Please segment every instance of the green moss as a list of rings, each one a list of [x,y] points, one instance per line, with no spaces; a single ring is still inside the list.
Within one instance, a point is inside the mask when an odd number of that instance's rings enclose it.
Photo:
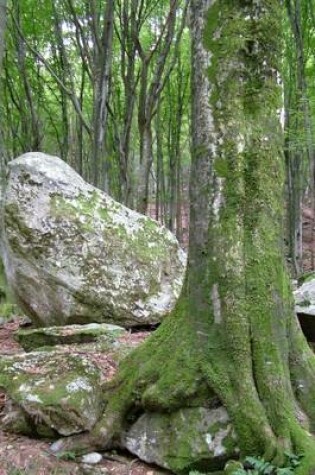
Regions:
[[[229,175],[228,165],[227,162],[222,158],[218,158],[215,162],[214,165],[215,171],[218,176],[223,178]]]
[[[307,272],[309,273],[305,273],[298,278],[298,285],[300,286],[305,283],[308,282],[309,282],[315,279],[315,272]]]
[[[126,332],[123,328],[109,329],[104,325],[97,326],[83,325],[81,328],[77,326],[55,327],[36,329],[21,329],[14,333],[14,338],[26,351],[30,351],[48,346],[91,343],[97,341],[101,338],[104,345],[104,348],[107,340],[107,346],[117,338]]]
[[[1,303],[0,306],[0,317],[7,318],[11,317],[13,315],[17,315],[19,312],[17,305],[7,302],[5,303]]]

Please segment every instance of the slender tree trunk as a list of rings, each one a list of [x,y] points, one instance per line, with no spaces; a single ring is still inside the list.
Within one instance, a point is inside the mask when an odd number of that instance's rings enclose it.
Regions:
[[[112,58],[113,29],[114,13],[114,5],[113,0],[107,0],[105,12],[104,14],[105,18],[103,33],[101,40],[101,46],[97,59],[94,90],[94,102],[93,111],[94,115],[93,126],[93,146],[92,150],[93,172],[93,182],[96,187],[107,177],[99,177],[102,170],[101,163],[105,158],[105,138],[107,119],[107,103],[109,99],[109,89]]]
[[[0,72],[2,72],[2,62],[5,46],[5,40],[4,36],[6,21],[6,11],[7,4],[6,0],[0,0]],[[4,147],[2,142],[2,138],[0,135],[0,203],[2,198],[2,190],[3,186],[2,185],[4,178],[5,170]]]
[[[137,210],[141,213],[146,214],[148,206],[149,195],[150,175],[153,159],[152,139],[151,120],[149,122],[145,122],[143,126],[140,130],[140,167],[139,174],[138,197],[138,201]]]
[[[0,276],[1,284],[3,284],[5,280],[4,277],[4,267],[2,261],[2,231],[3,227],[2,222],[3,218],[2,209],[2,202],[5,184],[5,155],[4,148],[1,135],[0,136]],[[6,0],[0,0],[0,74],[2,71],[2,61],[4,53],[5,47],[5,30],[6,20],[7,4]]]
[[[0,0],[0,69],[1,67],[4,51],[4,35],[6,20],[6,13],[7,1],[5,0]]]
[[[67,78],[72,77],[72,70],[69,63],[63,38],[62,29],[62,19],[56,7],[56,3],[52,1],[53,16],[56,41],[56,48],[59,55],[55,54],[55,58],[56,64],[60,63],[60,69],[59,74],[62,81],[65,85],[67,82]],[[62,160],[68,161],[68,158],[70,146],[70,130],[69,107],[69,102],[68,97],[64,90],[60,88],[62,119],[62,143],[60,152]],[[77,168],[78,172],[82,175],[82,168]],[[82,110],[82,103],[81,108]]]
[[[158,222],[161,216],[163,220],[163,216],[161,211],[162,195],[161,191],[162,187],[161,178],[162,174],[163,160],[163,142],[162,138],[163,136],[161,128],[161,104],[159,104],[157,111],[155,123],[156,148],[156,178],[155,201],[155,218]]]
[[[119,37],[121,45],[121,76],[124,86],[123,117],[119,140],[120,189],[120,201],[130,207],[133,207],[133,193],[131,175],[130,144],[135,105],[137,96],[136,91],[139,77],[136,73],[136,55],[137,49],[135,39],[139,33],[138,32],[142,18],[138,18],[138,1],[129,2],[128,0],[123,0],[120,11],[120,35]]]

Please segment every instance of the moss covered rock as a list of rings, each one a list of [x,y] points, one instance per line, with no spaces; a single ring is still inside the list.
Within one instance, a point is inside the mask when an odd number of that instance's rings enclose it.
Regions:
[[[172,309],[181,289],[185,265],[185,256],[173,234],[159,226],[157,222],[133,211],[116,202],[104,193],[84,182],[82,178],[64,162],[58,158],[39,153],[28,153],[10,162],[7,186],[4,202],[4,259],[7,277],[22,310],[39,326],[46,326],[96,322],[101,323],[115,323],[126,327],[157,323]]]
[[[78,344],[89,343],[101,340],[104,344],[106,341],[114,343],[119,336],[122,336],[127,333],[125,329],[116,325],[91,323],[86,325],[70,325],[58,327],[59,326],[48,327],[36,329],[19,329],[14,335],[15,340],[27,351],[31,351],[43,347],[48,346]]]
[[[238,450],[235,436],[226,411],[223,407],[211,409],[201,407],[197,408],[185,408],[171,414],[151,413],[146,413],[139,418],[124,435],[122,441],[123,446],[144,461],[149,463],[153,463],[177,473],[187,473],[191,470],[210,471],[221,469],[229,459],[238,455]]]
[[[5,430],[28,435],[51,436],[58,434],[66,436],[84,431],[90,430],[100,416],[102,408],[101,372],[93,363],[81,354],[62,354],[51,352],[36,352],[18,355],[2,357],[0,361],[0,388],[6,395],[6,404],[0,416],[0,427]]]

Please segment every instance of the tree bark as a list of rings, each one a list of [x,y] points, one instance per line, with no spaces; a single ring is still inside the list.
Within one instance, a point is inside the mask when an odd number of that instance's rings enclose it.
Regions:
[[[1,204],[3,197],[4,188],[5,182],[5,160],[4,149],[1,136],[0,137],[0,278],[2,282],[4,279],[4,271],[1,256],[2,258],[2,228],[3,230],[2,221],[3,217],[1,208],[2,208]],[[0,74],[2,71],[2,61],[5,48],[5,37],[4,37],[6,21],[7,4],[6,0],[0,0]]]
[[[94,96],[93,115],[94,113],[93,124],[94,136],[92,157],[93,165],[93,184],[96,186],[100,185],[102,181],[106,183],[108,177],[100,176],[102,161],[105,155],[105,137],[108,113],[107,112],[107,103],[109,99],[109,92],[112,57],[113,31],[114,11],[114,4],[113,0],[107,0],[104,16],[104,26],[96,62],[95,82],[93,90]],[[108,185],[105,185],[106,190],[108,193]]]
[[[2,71],[2,62],[5,46],[5,40],[4,36],[6,21],[6,14],[7,0],[0,0],[0,74]],[[5,166],[4,159],[4,151],[3,144],[0,136],[0,202],[2,197],[2,184],[4,177],[4,170]]]
[[[6,20],[6,11],[7,1],[5,0],[0,0],[0,68],[1,66],[2,60],[4,52],[4,35]]]
[[[88,436],[66,440],[64,447],[109,447],[114,443],[132,411],[170,412],[193,404],[207,405],[214,392],[226,408],[235,427],[242,456],[246,454],[261,455],[279,465],[283,464],[285,451],[304,454],[298,473],[312,473],[315,467],[315,442],[309,431],[315,429],[315,358],[304,338],[293,311],[289,280],[284,264],[282,240],[284,161],[282,151],[283,140],[278,114],[282,99],[281,89],[278,82],[282,50],[282,8],[279,0],[225,0],[219,1],[193,0],[191,6],[193,93],[193,157],[191,183],[191,218],[188,269],[183,290],[174,312],[147,341],[124,361],[111,388],[103,417]]]

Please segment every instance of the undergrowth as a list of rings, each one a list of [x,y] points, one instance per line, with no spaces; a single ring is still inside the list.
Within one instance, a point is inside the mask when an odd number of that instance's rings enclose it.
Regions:
[[[232,475],[294,475],[297,468],[300,465],[301,457],[294,454],[286,453],[286,463],[282,468],[275,466],[271,463],[266,461],[262,458],[258,457],[246,457],[243,464],[243,467],[239,467],[239,468],[232,472]]]
[[[286,453],[286,461],[284,467],[278,467],[260,457],[246,457],[242,463],[234,460],[230,461],[226,464],[224,472],[220,472],[229,475],[294,475],[296,471],[300,464],[302,456],[299,456],[294,454]],[[212,475],[213,473],[206,474],[202,474],[197,471],[191,471],[188,475]]]

